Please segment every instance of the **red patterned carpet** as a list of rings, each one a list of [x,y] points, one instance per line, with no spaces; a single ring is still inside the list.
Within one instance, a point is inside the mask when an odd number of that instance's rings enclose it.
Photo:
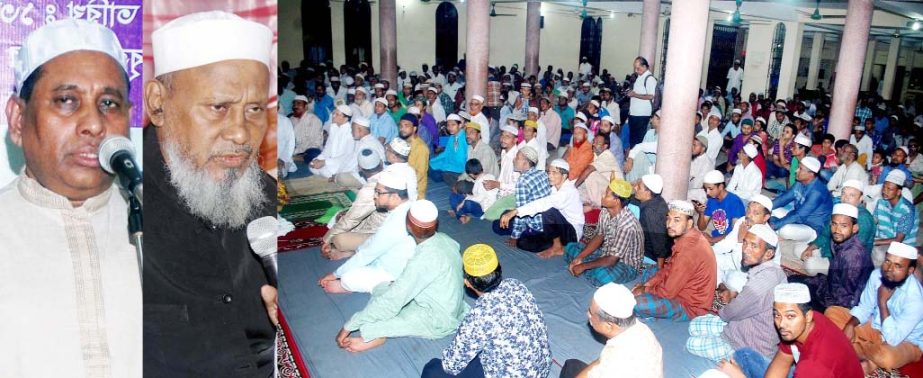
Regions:
[[[277,362],[280,378],[310,378],[310,374],[304,364],[303,359],[296,343],[290,337],[291,331],[281,309],[279,311],[280,330],[277,340]]]
[[[311,220],[300,220],[293,222],[295,229],[284,236],[278,238],[278,252],[284,252],[291,251],[320,246],[324,235],[328,229],[325,225],[318,224]]]

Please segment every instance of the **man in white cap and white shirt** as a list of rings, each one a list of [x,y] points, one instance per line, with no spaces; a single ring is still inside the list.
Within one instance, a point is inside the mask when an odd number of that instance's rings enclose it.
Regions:
[[[717,270],[717,281],[722,284],[731,272],[742,271],[741,262],[744,239],[748,231],[756,225],[767,225],[772,209],[772,200],[761,194],[753,197],[747,206],[745,216],[740,218],[735,222],[733,230],[722,240],[712,246],[716,258]],[[781,257],[780,253],[774,253],[773,262],[780,266]],[[778,246],[778,242],[773,245]]]
[[[827,187],[835,196],[839,197],[843,188],[844,183],[850,180],[857,180],[863,183],[869,183],[868,174],[864,166],[857,161],[858,155],[858,149],[855,145],[847,144],[841,148],[837,156],[839,165],[828,182]]]
[[[728,81],[726,87],[726,92],[729,93],[735,88],[739,90],[741,89],[741,84],[743,79],[744,71],[742,67],[739,59],[734,61],[732,68],[731,66],[728,71],[726,78]]]
[[[249,244],[245,228],[250,221],[265,216],[276,217],[276,182],[258,168],[257,157],[269,120],[267,112],[271,74],[272,31],[266,26],[225,12],[215,11],[183,15],[151,33],[154,62],[154,78],[145,84],[145,109],[153,125],[145,129],[146,207],[143,299],[145,307],[144,346],[144,371],[149,376],[205,375],[210,376],[270,376],[274,369],[276,308],[276,291]]]
[[[708,114],[706,119],[708,127],[700,132],[699,135],[705,135],[708,141],[706,152],[710,159],[717,161],[717,157],[723,145],[724,140],[718,128],[720,126],[722,117],[720,113],[713,108],[712,111]]]
[[[438,211],[431,201],[419,200],[414,202],[401,220],[404,234],[411,238],[409,256],[399,274],[394,276],[390,284],[383,282],[374,289],[366,307],[352,316],[344,325],[336,337],[337,346],[350,352],[361,352],[380,346],[390,337],[419,337],[429,339],[437,339],[455,333],[462,319],[469,308],[464,300],[465,294],[462,270],[463,266],[459,244],[444,233],[438,232]],[[351,333],[357,331],[362,335],[350,337]]]
[[[370,149],[359,150],[358,162],[359,173],[366,182],[356,193],[355,199],[348,209],[344,210],[342,215],[338,214],[328,225],[329,229],[322,239],[321,254],[332,260],[338,260],[351,256],[360,245],[375,233],[384,221],[389,213],[388,211],[378,211],[375,201],[374,191],[377,185],[378,178],[383,170],[383,161],[376,152]]]
[[[706,136],[699,134],[694,137],[692,143],[692,161],[690,165],[690,171],[687,198],[691,201],[698,201],[704,203],[708,200],[704,188],[704,178],[707,173],[715,169],[715,161],[705,153],[708,145],[708,140]]]
[[[323,150],[316,158],[309,162],[310,172],[319,178],[327,179],[331,179],[337,174],[349,169],[348,163],[350,159],[350,155],[354,153],[355,147],[355,140],[352,135],[352,109],[345,105],[338,105],[331,116],[331,122],[326,125],[327,137]]]
[[[763,176],[762,172],[752,160],[758,153],[756,146],[748,142],[738,154],[738,163],[735,167],[731,178],[727,187],[728,191],[735,194],[745,202],[749,201],[755,196],[760,194],[762,190],[762,186]]]
[[[872,164],[873,148],[874,150],[873,142],[870,136],[868,135],[865,127],[861,125],[857,125],[858,117],[854,122],[853,132],[849,139],[849,143],[857,147],[858,151],[857,161],[861,164],[865,165],[867,169],[871,169]]]
[[[49,23],[27,35],[12,63],[17,87],[5,106],[11,141],[22,149],[25,166],[18,177],[0,190],[0,297],[0,363],[2,375],[20,377],[69,376],[142,376],[142,309],[139,258],[128,236],[128,201],[114,181],[115,177],[102,170],[97,156],[100,144],[109,136],[128,137],[131,104],[124,52],[114,32],[102,26],[83,20],[69,19]]]
[[[516,188],[516,184],[520,176],[520,172],[515,171],[514,160],[518,154],[519,148],[516,142],[516,138],[519,130],[511,125],[502,125],[500,128],[501,132],[500,141],[501,146],[500,159],[500,170],[496,181],[484,181],[485,189],[490,190],[496,188],[500,188],[498,195],[498,200],[504,197],[508,197],[514,194]]]
[[[295,154],[304,154],[304,161],[309,162],[321,153],[321,149],[324,143],[324,130],[322,122],[314,113],[307,109],[310,100],[305,96],[301,95],[297,95],[293,101],[292,105],[293,113],[289,118],[293,125],[295,137]]]
[[[432,115],[437,123],[445,122],[447,115],[445,110],[439,99],[439,91],[437,87],[433,86],[428,86],[425,91],[427,112]]]
[[[359,87],[355,88],[355,93],[354,102],[349,105],[352,111],[353,116],[359,116],[369,118],[374,110],[374,105],[368,99],[369,96],[368,91],[365,87]]]
[[[333,76],[329,78],[330,86],[327,87],[326,91],[327,95],[333,98],[337,102],[345,102],[347,98],[347,93],[348,91],[347,86],[343,86],[341,80],[341,76]],[[346,75],[345,79],[353,80],[347,76]]]
[[[394,138],[385,149],[385,158],[387,169],[396,173],[405,180],[410,201],[415,201],[418,197],[417,179],[416,172],[409,164],[409,157],[411,149],[410,144],[401,138]]]
[[[352,136],[355,142],[354,151],[348,155],[348,160],[345,162],[342,170],[334,176],[335,181],[339,186],[353,190],[356,190],[365,183],[365,179],[359,175],[360,170],[358,158],[361,151],[368,149],[372,151],[382,160],[385,158],[385,151],[383,146],[375,136],[371,134],[370,127],[370,120],[364,117],[354,117],[352,125]]]
[[[914,246],[892,241],[888,248],[885,264],[872,272],[859,298],[859,303],[850,309],[836,306],[828,308],[825,314],[831,321],[844,330],[863,363],[866,374],[873,373],[878,367],[886,370],[896,369],[920,359],[923,345],[923,288],[920,283],[914,276],[919,257],[918,251]]]
[[[901,195],[902,188],[906,180],[905,174],[899,170],[893,170],[887,176],[881,190],[881,197],[878,201],[874,213],[877,224],[877,228],[872,255],[872,260],[876,267],[881,266],[884,261],[885,253],[891,242],[898,242],[914,246],[916,242],[919,226],[919,218],[916,207],[906,198]]]
[[[588,364],[576,359],[570,359],[565,362],[560,377],[565,378],[586,377],[605,377],[628,376],[642,378],[658,378],[663,376],[662,348],[656,337],[646,324],[637,320],[633,312],[636,302],[634,297],[626,286],[610,282],[596,290],[586,313],[593,331],[608,339],[598,359]]]
[[[483,112],[483,108],[485,101],[484,97],[480,95],[475,94],[470,97],[468,103],[468,107],[467,111],[470,116],[470,121],[480,124],[482,126],[481,139],[485,144],[489,144],[491,137],[494,132],[494,126],[489,121],[487,117]],[[490,128],[488,133],[488,127]]]

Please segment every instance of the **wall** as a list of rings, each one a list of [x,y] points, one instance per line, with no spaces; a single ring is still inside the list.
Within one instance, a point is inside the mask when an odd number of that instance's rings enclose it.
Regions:
[[[286,60],[290,62],[292,66],[297,67],[300,61],[304,58],[304,54],[302,42],[302,20],[301,15],[300,0],[279,0],[279,9],[286,11],[278,13],[278,33],[280,37],[278,41],[278,56],[279,62]]]

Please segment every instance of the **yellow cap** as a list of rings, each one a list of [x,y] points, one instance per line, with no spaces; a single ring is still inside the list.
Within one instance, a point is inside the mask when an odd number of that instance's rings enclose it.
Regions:
[[[496,254],[493,248],[486,244],[476,244],[467,248],[464,252],[462,257],[465,273],[471,276],[478,277],[484,276],[495,271],[499,264]]]
[[[479,123],[475,122],[469,122],[464,126],[467,128],[471,128],[476,130],[480,132],[481,130],[481,126]]]
[[[619,197],[624,198],[629,198],[632,193],[632,189],[631,184],[624,180],[620,179],[614,179],[610,181],[608,188]]]
[[[537,122],[532,120],[527,120],[524,122],[524,126],[526,127],[530,127],[534,129],[537,129]]]

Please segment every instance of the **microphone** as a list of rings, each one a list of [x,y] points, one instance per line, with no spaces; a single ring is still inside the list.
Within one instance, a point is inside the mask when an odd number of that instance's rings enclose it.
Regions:
[[[117,175],[121,180],[122,185],[137,198],[139,202],[143,202],[143,178],[134,158],[135,152],[132,142],[128,138],[121,136],[109,136],[101,144],[99,148],[98,155],[99,162],[103,170],[111,174]]]
[[[262,261],[263,266],[271,285],[277,287],[277,257],[278,219],[273,216],[265,216],[252,221],[247,226],[247,236],[252,250],[259,256]]]

